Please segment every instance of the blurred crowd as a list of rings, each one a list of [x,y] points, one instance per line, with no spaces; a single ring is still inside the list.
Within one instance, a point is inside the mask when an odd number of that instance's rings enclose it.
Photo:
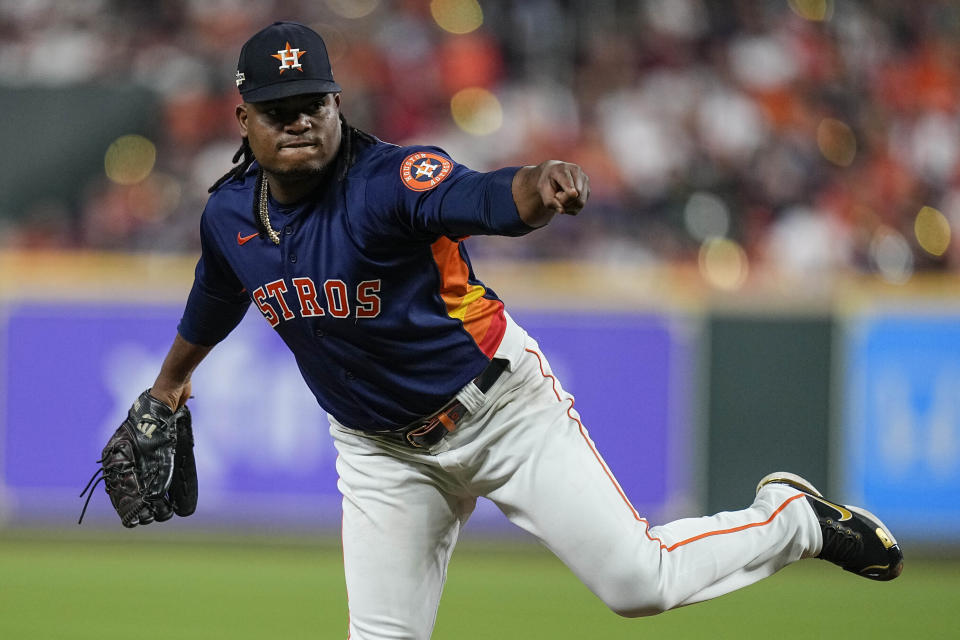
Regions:
[[[470,245],[473,255],[527,259],[581,259],[652,264],[703,260],[705,246],[720,237],[755,269],[814,279],[849,270],[876,273],[900,282],[920,271],[960,269],[960,248],[949,232],[960,230],[960,2],[876,0],[260,0],[0,0],[0,88],[108,83],[146,87],[162,106],[155,136],[156,164],[142,181],[121,185],[97,171],[70,205],[6,212],[1,245],[193,252],[198,249],[197,224],[210,185],[228,169],[240,139],[233,113],[238,97],[233,80],[239,47],[250,34],[276,19],[295,19],[312,25],[327,38],[337,80],[344,89],[343,111],[351,123],[389,142],[434,144],[447,150],[460,163],[481,170],[558,158],[580,163],[591,176],[592,200],[583,214],[523,239],[480,239]],[[58,64],[29,64],[39,50]]]

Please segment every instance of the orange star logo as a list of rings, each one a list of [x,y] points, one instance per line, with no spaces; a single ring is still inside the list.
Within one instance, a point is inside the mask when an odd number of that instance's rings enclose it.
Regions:
[[[306,50],[302,51],[297,48],[291,49],[291,44],[287,41],[285,50],[278,50],[276,54],[271,54],[271,56],[277,59],[282,63],[279,67],[281,75],[288,69],[297,69],[302,72],[302,66],[299,61],[300,57],[306,53]]]

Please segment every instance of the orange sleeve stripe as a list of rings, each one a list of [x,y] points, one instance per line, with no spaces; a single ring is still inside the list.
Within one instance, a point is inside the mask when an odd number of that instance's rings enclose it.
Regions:
[[[757,527],[768,525],[791,503],[796,500],[805,496],[802,492],[791,497],[778,507],[766,521],[750,523],[733,528],[705,532],[668,546],[659,538],[649,535],[650,524],[648,520],[640,516],[627,497],[621,487],[587,435],[583,424],[572,412],[574,404],[573,397],[568,397],[570,403],[567,409],[567,416],[578,425],[580,434],[618,493],[637,521],[644,523],[646,536],[650,541],[657,542],[663,551],[670,552],[696,541],[709,537],[734,533]],[[530,349],[524,349],[538,358],[541,375],[545,378],[551,379],[554,394],[559,402],[563,401],[557,389],[557,382],[554,376],[545,372],[540,354]]]
[[[486,290],[483,286],[469,283],[469,269],[467,263],[460,254],[458,243],[443,236],[430,247],[440,275],[440,294],[446,306],[448,315],[461,321],[464,327],[484,354],[492,358],[507,327],[502,302],[484,297]]]

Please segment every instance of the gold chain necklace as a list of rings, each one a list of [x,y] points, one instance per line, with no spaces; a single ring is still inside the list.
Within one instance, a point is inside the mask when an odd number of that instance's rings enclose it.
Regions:
[[[265,228],[267,234],[270,239],[275,245],[279,245],[280,241],[279,234],[273,229],[269,218],[268,203],[268,184],[265,175],[261,169],[261,186],[259,196],[259,213],[260,219]]]

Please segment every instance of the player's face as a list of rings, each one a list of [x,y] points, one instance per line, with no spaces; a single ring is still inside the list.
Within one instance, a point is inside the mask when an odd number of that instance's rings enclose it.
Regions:
[[[318,173],[330,163],[336,155],[341,137],[339,116],[340,93],[332,94],[307,94],[266,102],[240,104],[237,108],[237,116],[242,135],[247,138],[254,156],[264,169],[278,177],[302,178]]]

